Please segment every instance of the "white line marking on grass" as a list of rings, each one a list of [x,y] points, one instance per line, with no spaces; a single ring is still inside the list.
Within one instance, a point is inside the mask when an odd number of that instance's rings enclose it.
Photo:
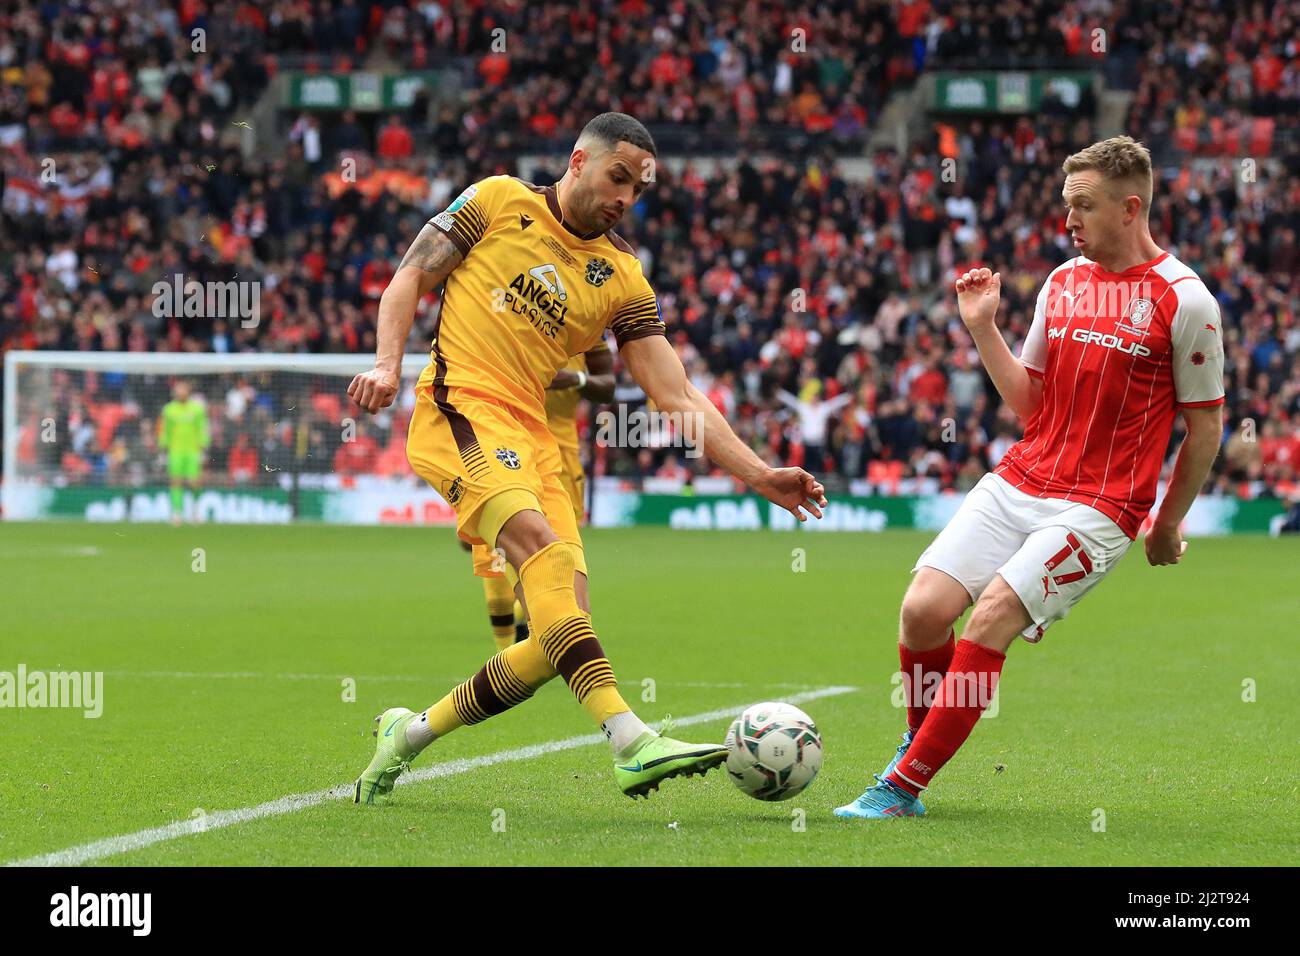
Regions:
[[[93,545],[65,545],[31,548],[24,548],[18,551],[0,550],[0,558],[20,558],[24,559],[46,557],[97,557],[102,553],[100,547]]]
[[[291,795],[250,807],[212,812],[198,819],[190,819],[79,845],[57,852],[11,861],[5,865],[13,867],[76,866],[190,835],[295,812],[332,800],[351,798],[354,784],[346,783],[326,789]],[[593,733],[493,753],[478,757],[457,759],[408,773],[396,782],[400,786],[461,774],[501,763],[515,762],[606,742],[604,733]],[[745,703],[675,719],[676,728],[733,716],[745,707]],[[855,686],[830,686],[790,696],[786,702],[796,704],[857,691]]]

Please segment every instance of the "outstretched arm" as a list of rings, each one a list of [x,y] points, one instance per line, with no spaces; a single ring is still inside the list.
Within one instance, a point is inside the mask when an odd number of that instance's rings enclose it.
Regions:
[[[820,519],[820,507],[827,504],[822,485],[810,474],[800,468],[771,468],[737,437],[713,403],[691,383],[676,353],[663,335],[650,335],[627,342],[619,349],[632,377],[661,410],[696,416],[700,426],[697,430],[705,455],[769,500],[785,509],[802,521],[808,520],[802,508]]]
[[[797,412],[803,413],[804,404],[798,397],[783,389],[777,389],[775,394],[780,401]]]
[[[356,376],[348,387],[348,395],[369,414],[391,405],[399,389],[402,358],[420,299],[442,284],[464,257],[446,233],[432,225],[426,224],[409,248],[380,300],[376,336],[376,361],[374,370]]]

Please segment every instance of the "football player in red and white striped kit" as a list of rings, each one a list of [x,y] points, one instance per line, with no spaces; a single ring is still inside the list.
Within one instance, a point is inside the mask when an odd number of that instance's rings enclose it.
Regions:
[[[1153,186],[1150,155],[1144,146],[1123,135],[1094,144],[1064,161],[1066,224],[1079,255],[1053,270],[1039,292],[1031,328],[1017,360],[995,325],[1001,276],[984,267],[968,271],[955,282],[959,312],[999,393],[1024,424],[1024,436],[967,496],[950,522],[919,558],[901,609],[899,650],[909,725],[895,756],[861,797],[834,812],[853,819],[924,814],[919,795],[965,741],[995,691],[1008,648],[1019,635],[1034,644],[1116,565],[1132,544],[1155,501],[1158,480],[1175,417],[1181,414],[1188,428],[1163,499],[1143,541],[1151,566],[1178,564],[1187,548],[1178,528],[1208,475],[1222,438],[1223,366],[1221,319],[1217,302],[1193,270],[1155,244],[1148,223]],[[975,609],[957,642],[953,625],[973,602]]]

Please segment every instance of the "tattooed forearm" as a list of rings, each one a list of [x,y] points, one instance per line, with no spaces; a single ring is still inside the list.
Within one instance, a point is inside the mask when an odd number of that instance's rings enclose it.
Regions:
[[[440,283],[461,262],[462,256],[449,237],[442,231],[431,225],[426,225],[411,244],[397,270],[412,266],[426,273],[437,275]]]
[[[420,300],[443,283],[462,260],[461,254],[445,233],[427,224],[410,246],[380,300],[376,334],[376,367],[399,375],[405,346]]]

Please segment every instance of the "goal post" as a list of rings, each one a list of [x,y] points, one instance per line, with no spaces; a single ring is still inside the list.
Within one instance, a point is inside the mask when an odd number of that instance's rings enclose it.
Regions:
[[[350,523],[453,524],[455,514],[433,489],[411,471],[405,455],[406,428],[414,402],[413,384],[428,363],[428,353],[404,357],[401,390],[393,406],[372,417],[358,410],[345,393],[352,376],[373,367],[373,355],[227,354],[9,351],[4,360],[3,512],[6,519],[171,520],[270,523],[310,520]],[[163,425],[163,408],[178,395],[185,382],[202,412],[179,416],[177,427]],[[182,441],[201,445],[197,477],[177,466]],[[173,514],[178,486],[182,515]],[[166,435],[179,435],[169,449]]]

